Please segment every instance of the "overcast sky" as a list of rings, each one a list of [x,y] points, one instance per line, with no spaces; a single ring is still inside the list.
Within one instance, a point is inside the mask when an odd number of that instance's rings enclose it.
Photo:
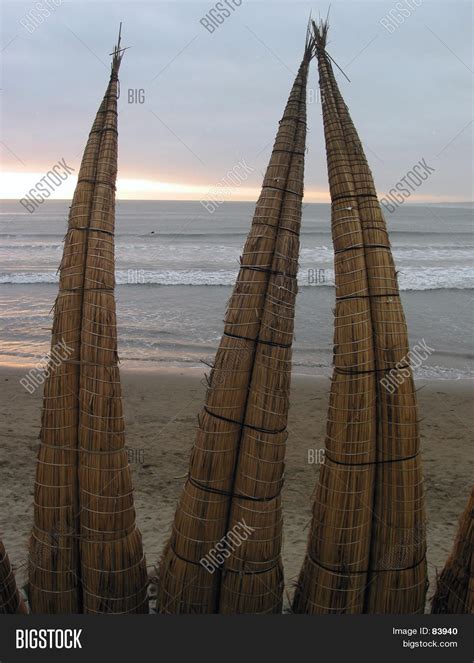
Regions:
[[[36,0],[32,2],[3,2],[1,40],[3,61],[2,92],[3,98],[1,158],[4,175],[0,197],[19,197],[62,157],[77,170],[90,127],[107,84],[111,51],[117,35],[119,22],[123,21],[122,45],[130,46],[122,62],[119,110],[119,198],[200,198],[209,187],[215,187],[241,159],[254,170],[233,198],[256,199],[278,124],[301,57],[309,12],[326,14],[328,3],[286,2],[244,0],[211,34],[199,21],[216,5],[212,1],[164,2]],[[459,201],[472,200],[472,15],[470,2],[402,0],[403,17],[393,1],[332,2],[328,51],[352,81],[335,72],[366,150],[380,196],[392,187],[422,158],[435,170],[412,200]],[[317,94],[317,70],[314,61],[310,73],[308,101],[308,150],[305,185],[307,201],[328,200],[328,190],[321,108]],[[38,5],[55,9],[34,28],[30,12]],[[128,103],[128,89],[144,89],[144,103]],[[70,179],[58,192],[57,197],[69,197],[75,181]],[[383,20],[392,9],[392,21]]]

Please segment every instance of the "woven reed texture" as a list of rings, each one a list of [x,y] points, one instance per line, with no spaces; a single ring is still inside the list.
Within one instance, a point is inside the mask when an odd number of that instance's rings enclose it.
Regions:
[[[0,541],[0,614],[27,614],[27,609],[17,587],[15,576],[3,543],[4,542]]]
[[[474,561],[473,557],[474,543],[474,488],[473,486],[465,509],[460,517],[458,530],[452,551],[443,570],[437,579],[436,591],[432,599],[431,610],[432,614],[474,614]]]
[[[308,550],[299,579],[293,606],[294,612],[327,613],[423,613],[426,588],[426,574],[423,487],[419,455],[419,437],[415,388],[408,360],[408,338],[386,226],[378,201],[373,179],[358,136],[337,86],[330,60],[325,50],[327,24],[314,27],[319,70],[332,208],[332,228],[335,257],[336,294],[334,368],[328,418],[325,459],[316,492]],[[401,383],[388,390],[380,380],[392,370]]]
[[[74,612],[101,613],[149,612],[146,603],[146,568],[140,534],[136,527],[132,485],[125,446],[118,357],[114,289],[114,251],[115,185],[117,169],[117,113],[118,75],[122,54],[119,45],[115,48],[110,80],[87,142],[70,211],[68,227],[60,270],[59,292],[54,309],[52,348],[63,341],[70,351],[68,357],[57,366],[52,365],[45,385],[42,424],[35,488],[34,525],[30,544],[29,578],[30,598],[33,612],[45,613]]]
[[[312,45],[307,42],[304,56],[282,117],[249,234],[241,258],[241,267],[227,308],[224,331],[208,381],[205,405],[199,416],[196,440],[191,453],[189,474],[176,513],[171,536],[159,566],[158,611],[162,613],[265,613],[282,612],[283,572],[280,554],[282,535],[281,490],[283,482],[285,445],[291,371],[291,352],[296,294],[306,129],[306,85]],[[231,546],[227,540],[219,550],[218,542],[231,531],[238,533],[243,523],[252,531],[241,544]],[[200,563],[216,546],[223,559],[212,574]]]

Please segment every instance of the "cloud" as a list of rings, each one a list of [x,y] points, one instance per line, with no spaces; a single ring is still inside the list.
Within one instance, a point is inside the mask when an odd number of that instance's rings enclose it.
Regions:
[[[109,61],[119,22],[123,21],[123,43],[131,48],[125,55],[121,72],[119,177],[126,173],[126,179],[181,186],[209,188],[243,157],[255,168],[247,187],[258,191],[281,114],[302,54],[306,23],[312,5],[308,3],[244,2],[211,34],[198,22],[213,7],[213,2],[64,2],[30,34],[19,22],[34,5],[30,2],[6,3],[3,10],[2,38],[4,63],[4,92],[2,167],[10,173],[44,172],[62,156],[77,165],[107,81]],[[472,150],[470,131],[463,132],[440,156],[436,157],[470,119],[470,73],[461,62],[470,62],[470,8],[467,2],[455,2],[456,10],[426,0],[391,35],[379,21],[395,5],[390,2],[335,2],[331,10],[331,35],[328,50],[342,68],[346,67],[351,83],[340,77],[341,88],[363,140],[379,189],[388,191],[412,163],[421,158],[437,159],[437,176],[425,184],[424,196],[458,200],[471,198]],[[321,110],[316,93],[308,107],[308,154],[305,187],[315,194],[328,190]],[[129,103],[129,91],[143,90],[144,103]],[[313,64],[309,84],[312,91],[317,90],[317,68]]]

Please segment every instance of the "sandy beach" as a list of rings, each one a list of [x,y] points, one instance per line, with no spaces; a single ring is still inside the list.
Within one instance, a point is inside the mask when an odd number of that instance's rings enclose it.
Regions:
[[[142,533],[150,574],[157,562],[170,529],[178,496],[188,468],[188,459],[198,412],[204,400],[203,369],[148,371],[124,367],[122,373],[129,455],[134,481],[137,521]],[[426,489],[428,551],[430,587],[428,597],[432,595],[436,569],[441,569],[451,548],[458,518],[464,506],[472,480],[472,433],[474,426],[471,385],[469,381],[438,380],[429,382],[418,381],[423,461]],[[0,533],[22,584],[26,577],[25,556],[33,515],[32,503],[36,452],[38,444],[42,388],[30,394],[19,384],[27,369],[20,367],[2,367],[0,371],[1,397],[1,441]],[[329,385],[329,379],[295,376],[292,389],[285,488],[283,494],[285,523],[283,553],[287,598],[292,595],[294,583],[303,559],[310,520],[311,498],[318,472],[318,450],[323,449]]]

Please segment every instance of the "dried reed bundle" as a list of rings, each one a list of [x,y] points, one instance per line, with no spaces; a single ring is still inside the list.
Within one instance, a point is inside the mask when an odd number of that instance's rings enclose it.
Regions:
[[[426,590],[426,569],[422,480],[419,456],[419,437],[415,390],[407,356],[408,338],[387,231],[370,171],[358,136],[337,86],[329,57],[326,52],[327,22],[318,27],[313,23],[318,60],[332,204],[332,227],[335,252],[336,302],[334,373],[329,410],[325,461],[317,488],[308,551],[300,576],[294,602],[296,612],[405,613],[422,612]],[[395,379],[386,387],[383,379],[390,371]]]
[[[148,612],[146,592],[147,575],[140,531],[136,528],[132,484],[125,443],[120,377],[118,367],[114,279],[115,186],[117,170],[117,118],[118,72],[122,56],[119,40],[113,59],[111,79],[100,112],[104,121],[98,134],[99,146],[97,160],[88,164],[89,168],[83,173],[84,183],[88,188],[90,204],[87,217],[87,253],[85,257],[85,275],[83,283],[79,436],[80,552],[84,613],[119,613]]]
[[[4,546],[2,541],[0,541],[0,614],[26,614],[29,613],[17,587],[14,573]]]
[[[60,271],[60,288],[55,307],[52,345],[63,342],[70,352],[58,367],[50,366],[50,375],[45,385],[43,417],[35,493],[35,519],[30,549],[30,592],[33,612],[146,612],[146,569],[140,534],[136,527],[132,487],[125,446],[120,381],[118,366],[114,287],[114,244],[115,186],[117,167],[117,115],[118,73],[123,53],[119,42],[114,51],[110,81],[88,139],[69,216],[69,224]]]
[[[436,591],[432,599],[431,610],[432,614],[474,614],[474,560],[473,556],[474,544],[474,487],[473,487],[465,509],[460,517],[458,530],[452,551],[443,570],[437,579],[437,586]]]
[[[291,354],[303,187],[306,122],[306,87],[308,68],[312,55],[312,42],[308,35],[304,56],[281,121],[248,238],[243,251],[238,278],[227,308],[224,331],[208,381],[206,403],[198,418],[198,430],[191,456],[189,473],[177,510],[171,536],[164,552],[160,567],[158,610],[163,613],[268,613],[282,611],[283,573],[280,555],[282,531],[281,499],[291,367]],[[229,533],[238,535],[244,526],[246,535],[233,546]]]

